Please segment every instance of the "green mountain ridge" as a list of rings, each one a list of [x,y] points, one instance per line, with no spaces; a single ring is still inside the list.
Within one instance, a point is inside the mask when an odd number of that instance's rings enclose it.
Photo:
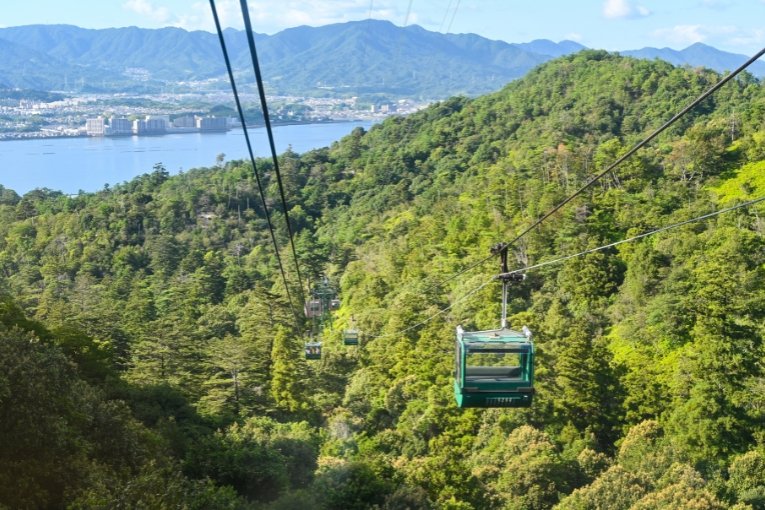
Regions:
[[[371,19],[316,27],[303,26],[287,29],[273,35],[255,34],[261,66],[271,94],[279,94],[351,96],[366,93],[435,99],[461,94],[476,95],[497,90],[509,82],[522,76],[536,66],[551,59],[580,51],[585,47],[573,41],[536,40],[525,44],[490,40],[474,34],[444,34],[428,31],[417,25],[398,27],[389,22]],[[68,25],[31,25],[0,28],[0,39],[15,44],[13,48],[0,49],[0,71],[9,86],[48,90],[89,90],[114,91],[159,89],[165,84],[192,81],[218,80],[222,89],[227,89],[226,73],[216,35],[202,31],[187,31],[178,28],[146,29],[131,27],[94,30]],[[634,57],[665,60],[676,65],[704,66],[721,72],[734,69],[746,60],[746,56],[723,52],[702,44],[695,44],[681,51],[651,48],[623,52]],[[242,77],[251,75],[251,64],[244,32],[226,28],[227,45],[235,68]],[[757,76],[765,75],[765,64],[756,61],[749,70]],[[147,72],[146,81],[137,80],[134,75],[136,68]],[[32,60],[40,72],[30,72]],[[28,56],[31,51],[40,55]]]
[[[365,132],[359,129],[333,146],[304,154],[286,153],[279,158],[304,275],[313,282],[323,272],[339,287],[342,306],[323,335],[324,359],[310,363],[302,358],[303,331],[295,330],[248,163],[236,161],[171,177],[161,167],[130,182],[98,193],[71,197],[40,189],[20,197],[7,190],[0,194],[0,284],[12,301],[0,308],[0,365],[14,368],[22,358],[42,376],[74,381],[62,368],[67,358],[93,391],[87,401],[112,421],[94,423],[71,411],[77,400],[70,392],[46,407],[53,397],[8,399],[2,395],[32,395],[32,379],[0,376],[0,416],[38,416],[34,421],[0,421],[9,437],[52,439],[46,461],[37,463],[38,451],[0,447],[0,503],[11,507],[68,506],[82,508],[139,505],[138,494],[152,494],[152,507],[230,508],[659,509],[759,509],[765,505],[764,350],[765,250],[760,208],[739,211],[531,272],[510,296],[510,324],[532,329],[538,351],[537,394],[530,410],[457,409],[452,394],[454,327],[489,329],[499,324],[499,287],[485,284],[500,269],[492,263],[455,275],[488,255],[491,244],[511,239],[718,80],[718,74],[588,50],[544,64],[496,93],[474,99],[455,97],[405,118],[391,118]],[[660,137],[513,247],[514,265],[521,266],[596,247],[756,196],[765,149],[765,91],[759,81],[747,74],[732,81]],[[268,189],[283,257],[288,246],[270,161],[257,162]],[[99,423],[114,423],[115,442],[137,445],[124,461],[109,457]],[[49,474],[74,457],[79,462],[58,492],[46,485]],[[360,347],[343,347],[341,334],[352,323],[362,334]],[[32,342],[13,325],[43,338]],[[288,275],[297,296],[296,275]]]
[[[271,36],[256,34],[263,74],[273,92],[310,95],[331,87],[346,95],[361,91],[433,98],[463,93],[475,94],[494,90],[552,56],[534,53],[532,42],[526,48],[472,35],[437,34],[415,26],[400,28],[388,22],[369,20],[317,27],[298,27],[285,30]],[[0,29],[0,39],[32,49],[74,66],[84,66],[99,71],[100,81],[89,85],[129,88],[136,85],[123,73],[131,68],[145,69],[150,73],[152,81],[174,82],[223,78],[226,73],[216,35],[201,31],[188,32],[179,28],[141,29],[136,27],[90,30],[68,25],[33,25]],[[227,28],[225,32],[233,65],[241,72],[251,72],[251,64],[244,32]],[[582,48],[575,43],[557,45],[548,41],[544,48],[558,54]],[[48,80],[39,82],[35,88],[63,87],[55,75]],[[18,79],[11,67],[2,70],[11,82]],[[465,86],[465,76],[476,76]]]

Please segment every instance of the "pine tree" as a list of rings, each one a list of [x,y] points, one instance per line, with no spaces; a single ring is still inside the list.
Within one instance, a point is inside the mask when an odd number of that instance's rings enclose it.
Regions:
[[[304,400],[303,390],[300,383],[299,350],[289,332],[286,328],[279,326],[275,330],[271,360],[272,359],[271,394],[278,408],[294,413],[300,409]]]

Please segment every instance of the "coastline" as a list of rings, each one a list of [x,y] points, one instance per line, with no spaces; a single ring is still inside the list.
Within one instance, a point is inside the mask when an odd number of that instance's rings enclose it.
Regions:
[[[4,133],[0,134],[0,142],[52,139],[93,138],[128,138],[132,137],[141,138],[154,138],[177,134],[196,134],[223,133],[242,128],[238,126],[222,130],[201,130],[197,129],[191,130],[169,130],[163,133],[125,134],[97,136],[91,136],[84,133],[75,133],[47,134],[40,131],[28,132]],[[360,122],[370,121],[370,119],[355,118],[357,119],[317,119],[301,121],[280,121],[271,123],[272,127],[283,126],[300,125],[333,124]],[[247,125],[247,129],[252,129],[265,128],[264,124]]]
[[[226,160],[244,159],[248,155],[240,127],[231,132],[198,132],[183,136],[71,137],[32,138],[15,140],[19,143],[0,143],[0,157],[4,170],[0,172],[0,185],[22,195],[36,188],[46,188],[76,195],[79,191],[94,192],[102,189],[105,183],[111,186],[129,181],[135,177],[151,171],[155,165],[161,163],[171,175],[192,169],[214,166],[220,154],[226,154]],[[328,146],[350,133],[356,125],[368,129],[375,123],[370,121],[333,121],[318,123],[282,123],[274,127],[276,149],[280,153],[290,148],[295,152],[300,153]],[[253,152],[259,157],[269,153],[269,142],[263,134],[262,126],[257,126],[257,136],[251,136]]]

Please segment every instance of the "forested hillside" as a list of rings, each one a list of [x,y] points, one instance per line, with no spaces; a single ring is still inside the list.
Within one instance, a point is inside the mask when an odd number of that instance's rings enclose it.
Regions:
[[[458,409],[452,399],[454,327],[489,329],[499,326],[500,284],[483,285],[500,269],[494,260],[454,276],[489,255],[491,245],[511,239],[718,80],[717,73],[587,51],[545,64],[497,93],[475,99],[453,98],[406,118],[392,118],[366,132],[358,129],[333,147],[280,158],[303,277],[314,281],[324,272],[339,289],[342,305],[323,334],[324,354],[320,362],[302,359],[307,323],[298,328],[286,299],[250,165],[238,160],[172,177],[161,167],[126,184],[73,198],[50,190],[0,193],[0,337],[0,505],[10,508],[497,509],[765,509],[765,224],[762,206],[743,209],[535,271],[512,292],[510,324],[533,330],[538,355],[535,403],[530,409]],[[746,74],[734,80],[623,165],[510,249],[515,268],[557,258],[765,195],[765,88]],[[293,296],[299,293],[269,160],[257,162],[267,186]],[[340,333],[352,323],[362,332],[360,347],[344,347]]]
[[[314,27],[304,26],[287,29],[272,35],[256,34],[265,79],[271,94],[309,96],[316,95],[346,97],[370,94],[385,94],[395,97],[443,98],[456,94],[476,95],[496,90],[509,81],[518,78],[534,67],[555,57],[579,51],[584,47],[572,41],[555,42],[542,40],[519,44],[490,40],[474,34],[443,34],[426,30],[416,25],[398,27],[387,21],[369,19]],[[175,28],[147,29],[132,27],[93,30],[69,25],[30,25],[15,27],[0,27],[0,86],[47,90],[87,91],[91,92],[165,90],[169,85],[184,86],[184,81],[203,81],[205,89],[210,86],[227,90],[226,72],[217,38],[213,33]],[[225,33],[234,68],[244,72],[252,68],[245,32],[228,28]],[[200,85],[196,84],[192,90],[198,93]]]

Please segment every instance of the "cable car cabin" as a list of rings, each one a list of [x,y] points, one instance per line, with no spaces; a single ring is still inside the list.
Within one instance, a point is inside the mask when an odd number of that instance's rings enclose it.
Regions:
[[[321,359],[321,354],[322,342],[305,342],[305,358],[308,360],[312,360]]]
[[[347,345],[359,345],[359,335],[357,330],[354,329],[344,330],[343,336],[344,344]]]
[[[307,318],[314,318],[322,316],[322,309],[321,300],[317,299],[311,299],[306,302],[304,306],[304,311]]]
[[[332,299],[330,302],[330,310],[337,310],[340,308],[341,302],[339,299]]]
[[[527,327],[523,332],[507,329],[467,332],[458,327],[456,347],[455,396],[458,407],[477,407],[481,408],[502,407],[513,408],[530,406],[533,398],[534,358],[534,347]]]

